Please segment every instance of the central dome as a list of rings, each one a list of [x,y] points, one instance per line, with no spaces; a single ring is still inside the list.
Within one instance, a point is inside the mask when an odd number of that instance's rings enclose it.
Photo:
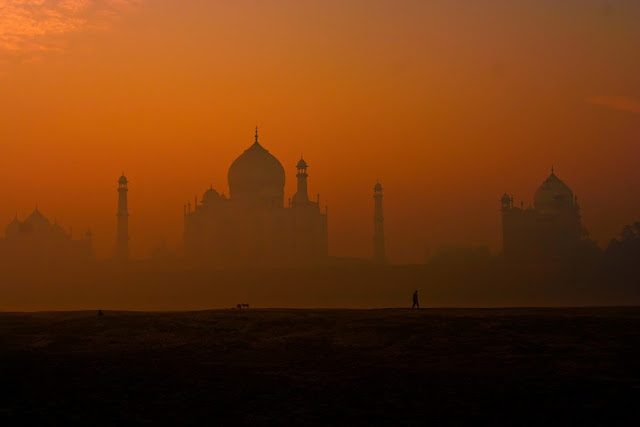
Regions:
[[[228,182],[231,199],[250,201],[255,204],[283,207],[284,200],[285,171],[280,161],[259,144],[256,130],[255,140],[254,144],[242,153],[232,164],[228,172]]]

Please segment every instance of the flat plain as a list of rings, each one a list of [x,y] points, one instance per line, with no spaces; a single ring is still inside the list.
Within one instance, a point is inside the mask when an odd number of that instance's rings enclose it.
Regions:
[[[60,424],[78,423],[100,425],[145,424],[245,423],[322,424],[449,424],[539,425],[543,424],[636,425],[640,409],[640,307],[595,308],[407,309],[352,310],[344,309],[258,309],[167,312],[135,312],[105,311],[102,317],[96,311],[0,313],[0,378],[4,396],[0,402],[0,422]]]

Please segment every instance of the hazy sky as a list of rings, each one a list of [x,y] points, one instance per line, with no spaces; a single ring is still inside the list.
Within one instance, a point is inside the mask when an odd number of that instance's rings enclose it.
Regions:
[[[116,181],[123,170],[131,182],[129,191],[131,247],[134,256],[145,256],[164,239],[174,249],[181,243],[183,205],[210,186],[228,194],[226,175],[229,165],[253,140],[253,126],[259,125],[261,144],[282,161],[287,173],[287,197],[295,192],[295,164],[302,153],[309,164],[309,188],[329,205],[330,251],[332,255],[370,256],[372,237],[372,188],[377,178],[383,183],[388,251],[392,261],[422,261],[425,252],[446,244],[500,246],[499,196],[506,190],[527,205],[552,166],[579,197],[585,225],[603,247],[626,223],[640,219],[640,2],[583,0],[491,1],[359,1],[65,0],[0,0],[0,227],[17,213],[22,219],[38,205],[43,214],[78,232],[91,226],[99,256],[106,256],[114,249],[117,201]]]

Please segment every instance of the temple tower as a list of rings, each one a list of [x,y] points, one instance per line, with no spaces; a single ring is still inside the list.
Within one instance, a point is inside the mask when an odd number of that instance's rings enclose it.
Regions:
[[[383,196],[382,191],[383,190],[381,185],[378,181],[374,187],[374,234],[373,238],[374,254],[374,262],[381,264],[386,262],[384,227],[384,223],[382,201]]]
[[[128,182],[127,178],[122,174],[118,181],[118,202],[117,225],[117,237],[116,256],[118,259],[125,260],[129,258],[129,251],[128,244],[129,240],[128,227],[128,206],[127,202]]]

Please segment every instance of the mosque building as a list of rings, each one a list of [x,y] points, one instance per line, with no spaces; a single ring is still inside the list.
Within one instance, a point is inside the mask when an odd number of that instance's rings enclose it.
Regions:
[[[257,127],[254,143],[231,164],[228,174],[229,198],[212,187],[204,192],[200,204],[196,197],[192,206],[190,202],[184,206],[184,247],[185,257],[214,265],[236,266],[241,265],[306,265],[324,263],[328,256],[327,208],[322,212],[319,195],[315,201],[310,199],[307,191],[308,165],[302,157],[297,164],[297,191],[288,201],[286,207],[284,198],[285,170],[279,160],[271,154],[258,141]]]
[[[560,260],[570,258],[576,255],[581,246],[588,238],[588,232],[581,223],[580,208],[576,197],[573,192],[554,172],[553,167],[551,173],[535,191],[533,207],[514,206],[514,198],[505,192],[501,199],[503,246],[503,252],[506,258],[514,260]]]
[[[90,230],[82,234],[80,239],[72,240],[71,231],[65,231],[56,220],[52,223],[36,208],[24,221],[20,221],[17,216],[6,226],[4,239],[0,239],[0,260],[9,265],[16,265],[27,264],[31,266],[36,265],[57,265],[73,263],[82,263],[93,259],[94,255],[92,247],[92,235]]]

